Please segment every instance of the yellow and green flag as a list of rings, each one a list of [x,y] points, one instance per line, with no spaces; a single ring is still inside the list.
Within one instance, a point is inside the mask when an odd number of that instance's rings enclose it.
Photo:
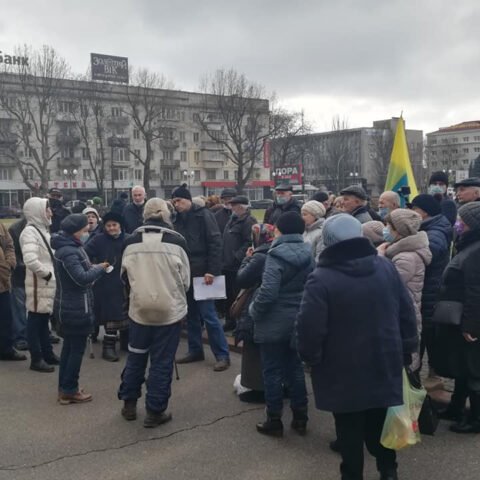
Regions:
[[[400,117],[398,121],[396,131],[387,178],[385,187],[385,191],[390,190],[398,193],[402,187],[410,187],[410,192],[409,199],[411,200],[417,196],[418,192],[409,157],[408,147],[406,139],[403,117]],[[406,198],[402,197],[402,205]]]

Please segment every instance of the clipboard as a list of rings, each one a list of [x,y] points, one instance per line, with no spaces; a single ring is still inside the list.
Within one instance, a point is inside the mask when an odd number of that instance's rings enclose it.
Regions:
[[[193,292],[194,300],[197,301],[213,300],[226,299],[226,291],[225,276],[222,275],[214,277],[212,285],[206,285],[203,277],[193,277]]]

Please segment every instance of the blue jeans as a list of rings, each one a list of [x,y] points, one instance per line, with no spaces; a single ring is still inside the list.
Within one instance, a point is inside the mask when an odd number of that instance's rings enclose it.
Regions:
[[[49,320],[51,314],[45,313],[40,313],[28,312],[27,329],[27,338],[32,362],[39,362],[42,358],[46,360],[53,357],[53,351],[50,339]]]
[[[148,361],[150,357],[150,366],[147,383],[146,407],[149,411],[160,413],[166,410],[171,393],[171,385],[176,351],[179,343],[181,328],[181,322],[163,326],[146,326],[130,321],[129,334],[129,352],[126,365],[122,373],[118,396],[119,400],[136,400],[141,397],[142,385],[145,381],[145,373]]]
[[[288,386],[290,397],[290,402],[292,410],[306,411],[308,403],[304,372],[303,366],[297,352],[290,347],[290,342],[282,343],[264,343],[259,345],[261,354],[265,393],[265,398],[268,414],[281,415],[283,407],[284,385]]]
[[[21,341],[27,341],[27,321],[26,298],[25,288],[20,287],[12,287],[10,296],[13,321],[13,339],[15,344]]]
[[[83,357],[86,347],[87,336],[81,335],[66,335],[63,342],[59,368],[59,391],[66,394],[74,394],[78,392],[79,388],[78,381]]]
[[[207,330],[209,342],[212,352],[217,360],[229,359],[229,350],[227,341],[220,321],[215,308],[215,304],[213,300],[201,301],[195,301],[193,297],[193,288],[191,288],[187,294],[188,306],[187,322],[188,330],[188,339],[189,353],[195,355],[203,352],[202,333],[202,324],[204,324]]]

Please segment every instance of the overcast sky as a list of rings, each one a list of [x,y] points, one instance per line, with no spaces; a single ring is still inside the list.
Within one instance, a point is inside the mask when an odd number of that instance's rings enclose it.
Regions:
[[[447,1],[443,0],[316,0],[312,1],[270,0],[215,1],[209,0],[74,0],[0,0],[0,51],[11,52],[16,45],[25,43],[35,46],[47,44],[56,48],[78,74],[86,72],[90,52],[114,54],[128,57],[131,65],[145,67],[163,73],[181,89],[196,90],[201,76],[220,67],[233,67],[277,94],[282,103],[293,109],[302,109],[317,131],[327,130],[334,114],[347,118],[350,127],[369,126],[374,120],[398,116],[403,109],[408,128],[422,129],[425,133],[462,121],[480,119],[479,81],[480,77],[480,2],[476,0]]]

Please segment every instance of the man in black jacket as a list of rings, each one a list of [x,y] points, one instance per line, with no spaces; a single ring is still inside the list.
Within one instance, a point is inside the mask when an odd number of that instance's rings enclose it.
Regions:
[[[48,196],[49,204],[53,215],[51,220],[50,233],[57,233],[60,229],[60,225],[63,219],[67,217],[71,213],[63,204],[63,194],[59,189],[53,188],[49,190]]]
[[[230,318],[230,308],[238,294],[239,290],[236,285],[236,278],[238,270],[249,246],[251,246],[251,232],[252,226],[258,221],[250,214],[249,207],[249,201],[247,197],[243,196],[235,196],[230,202],[232,209],[232,214],[230,219],[225,228],[223,235],[223,270],[226,280],[227,299],[226,300],[226,322],[224,326],[224,331],[234,330],[236,326],[236,321]]]
[[[173,190],[172,201],[177,213],[174,223],[174,229],[185,238],[189,252],[190,269],[192,277],[203,277],[205,284],[209,285],[213,283],[214,277],[221,274],[222,244],[220,232],[214,216],[207,208],[193,204],[191,195],[185,184]],[[204,356],[202,340],[202,320],[206,327],[211,348],[216,360],[214,371],[222,371],[228,369],[230,363],[228,346],[213,300],[194,301],[192,287],[187,294],[188,306],[188,338],[189,350],[187,355],[176,363],[189,363],[204,360]]]
[[[136,186],[132,188],[132,196],[133,202],[126,206],[123,213],[125,225],[125,231],[130,234],[143,224],[143,213],[145,202],[146,194],[145,189],[141,186]]]
[[[221,199],[223,207],[215,213],[215,217],[219,227],[221,235],[223,235],[226,226],[229,221],[232,214],[232,210],[230,202],[233,198],[237,196],[237,191],[233,188],[225,188],[221,193]]]
[[[291,185],[278,185],[275,189],[275,200],[272,206],[266,210],[264,218],[264,223],[275,225],[281,215],[286,212],[292,211],[300,214],[301,206],[293,197],[293,189]]]
[[[457,207],[453,199],[448,198],[447,193],[449,182],[448,174],[442,171],[432,172],[432,174],[429,181],[428,192],[431,195],[440,203],[442,213],[448,220],[452,226],[453,226],[457,218]]]

